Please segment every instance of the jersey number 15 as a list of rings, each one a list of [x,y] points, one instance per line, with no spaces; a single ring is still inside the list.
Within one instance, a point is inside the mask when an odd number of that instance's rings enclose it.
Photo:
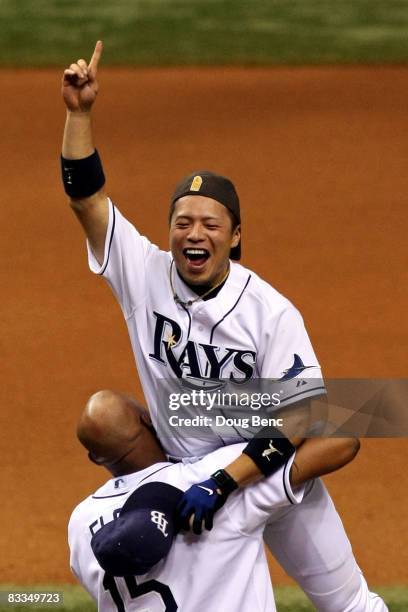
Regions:
[[[154,580],[149,580],[138,585],[134,576],[126,576],[124,579],[131,599],[135,599],[147,595],[151,592],[153,598],[157,601],[157,596],[161,597],[162,603],[161,609],[164,612],[176,612],[178,607],[169,587],[161,582]],[[105,573],[103,581],[103,586],[110,594],[117,608],[118,612],[126,612],[125,604],[119,591],[114,577]],[[143,603],[149,605],[148,598],[143,597]]]

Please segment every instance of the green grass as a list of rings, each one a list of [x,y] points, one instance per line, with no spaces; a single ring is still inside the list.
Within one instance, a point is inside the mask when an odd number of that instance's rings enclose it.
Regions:
[[[0,0],[0,66],[64,65],[80,56],[88,57],[96,38],[102,38],[106,44],[105,63],[148,65],[219,64],[258,64],[371,63],[404,62],[408,60],[408,2],[402,0],[133,0]]]
[[[92,602],[87,594],[81,587],[69,585],[38,585],[31,587],[24,586],[20,587],[6,585],[2,585],[0,589],[3,592],[7,590],[25,591],[29,590],[38,591],[63,591],[64,597],[64,606],[8,606],[0,605],[0,612],[10,612],[10,610],[32,610],[36,612],[44,612],[52,610],[56,612],[96,612],[96,607]],[[278,612],[313,612],[314,609],[300,590],[294,587],[275,587],[275,595]],[[389,607],[390,612],[406,612],[408,609],[408,587],[385,587],[385,588],[372,589],[382,595]]]

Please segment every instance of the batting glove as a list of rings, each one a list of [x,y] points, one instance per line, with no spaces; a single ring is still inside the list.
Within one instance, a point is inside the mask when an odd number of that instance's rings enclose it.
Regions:
[[[235,490],[238,486],[234,479],[224,470],[217,470],[208,480],[191,486],[183,495],[177,507],[177,512],[181,528],[186,530],[190,530],[190,520],[193,516],[192,529],[193,533],[199,535],[202,533],[203,523],[207,530],[211,530],[213,526],[213,520],[215,512],[223,506],[231,492]]]

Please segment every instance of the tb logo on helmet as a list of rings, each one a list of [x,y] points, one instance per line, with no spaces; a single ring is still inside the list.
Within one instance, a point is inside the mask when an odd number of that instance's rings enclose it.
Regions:
[[[166,533],[167,525],[168,527],[168,522],[165,517],[165,514],[161,512],[157,511],[151,511],[151,521],[155,524],[156,524],[158,529],[162,532],[165,537],[168,537],[168,533]]]

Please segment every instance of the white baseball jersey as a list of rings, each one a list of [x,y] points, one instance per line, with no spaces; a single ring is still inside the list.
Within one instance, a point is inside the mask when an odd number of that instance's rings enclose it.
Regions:
[[[187,309],[174,300],[169,278],[172,253],[163,251],[140,234],[109,201],[109,222],[105,244],[104,260],[101,266],[88,247],[89,264],[92,271],[106,278],[120,304],[126,321],[143,390],[156,430],[167,453],[175,457],[202,456],[223,444],[221,435],[189,436],[184,434],[163,439],[157,425],[164,379],[177,379],[200,385],[211,379],[227,379],[241,383],[257,379],[274,379],[291,378],[293,383],[280,405],[286,405],[321,393],[324,389],[319,365],[299,313],[290,302],[255,274],[237,263],[232,262],[228,279],[218,295],[213,299],[196,301]],[[197,297],[173,269],[172,281],[178,296],[184,301]],[[301,367],[294,367],[295,356],[300,356]],[[305,371],[307,377],[300,382],[298,377]]]
[[[255,379],[290,379],[290,385],[282,406],[320,394],[324,391],[319,365],[299,313],[289,301],[251,271],[232,261],[228,279],[217,296],[207,301],[197,300],[188,309],[174,301],[169,278],[172,253],[162,251],[139,233],[109,201],[109,222],[105,244],[104,260],[101,266],[88,248],[89,264],[92,271],[103,276],[110,285],[120,304],[126,320],[140,379],[153,422],[157,426],[163,378],[205,383],[207,379],[230,378],[241,383]],[[281,565],[306,593],[320,612],[383,612],[388,609],[376,594],[370,592],[354,557],[340,518],[323,483],[318,478],[307,491],[302,503],[274,510],[264,533],[265,542]],[[203,427],[204,436],[176,436],[160,439],[168,455],[187,459],[200,457],[230,441]],[[197,296],[175,273],[172,278],[176,294],[184,301],[193,300]],[[236,586],[237,590],[252,566],[244,562]],[[215,465],[202,476],[195,472],[190,484],[207,478],[219,465]],[[229,543],[225,550],[225,558],[232,564],[235,558]],[[229,603],[215,607],[216,611],[232,609]],[[199,591],[203,598],[210,595],[209,590]],[[222,515],[217,513],[215,520],[216,526]],[[208,612],[213,608],[204,606],[203,611]],[[203,466],[204,459],[196,465]]]
[[[101,612],[133,611],[144,612],[221,612],[271,612],[276,609],[262,539],[265,523],[273,512],[300,502],[304,493],[303,487],[293,491],[288,480],[293,456],[288,464],[268,479],[231,494],[225,506],[219,511],[212,531],[206,531],[200,536],[182,532],[176,536],[169,555],[144,576],[116,578],[106,575],[95,559],[90,544],[92,534],[119,515],[121,508],[131,493],[141,485],[153,481],[166,482],[184,491],[196,482],[202,481],[217,468],[224,467],[241,453],[244,445],[240,444],[222,448],[193,464],[179,464],[160,463],[136,473],[112,479],[76,507],[69,522],[68,531],[71,568],[79,580],[95,600]]]

